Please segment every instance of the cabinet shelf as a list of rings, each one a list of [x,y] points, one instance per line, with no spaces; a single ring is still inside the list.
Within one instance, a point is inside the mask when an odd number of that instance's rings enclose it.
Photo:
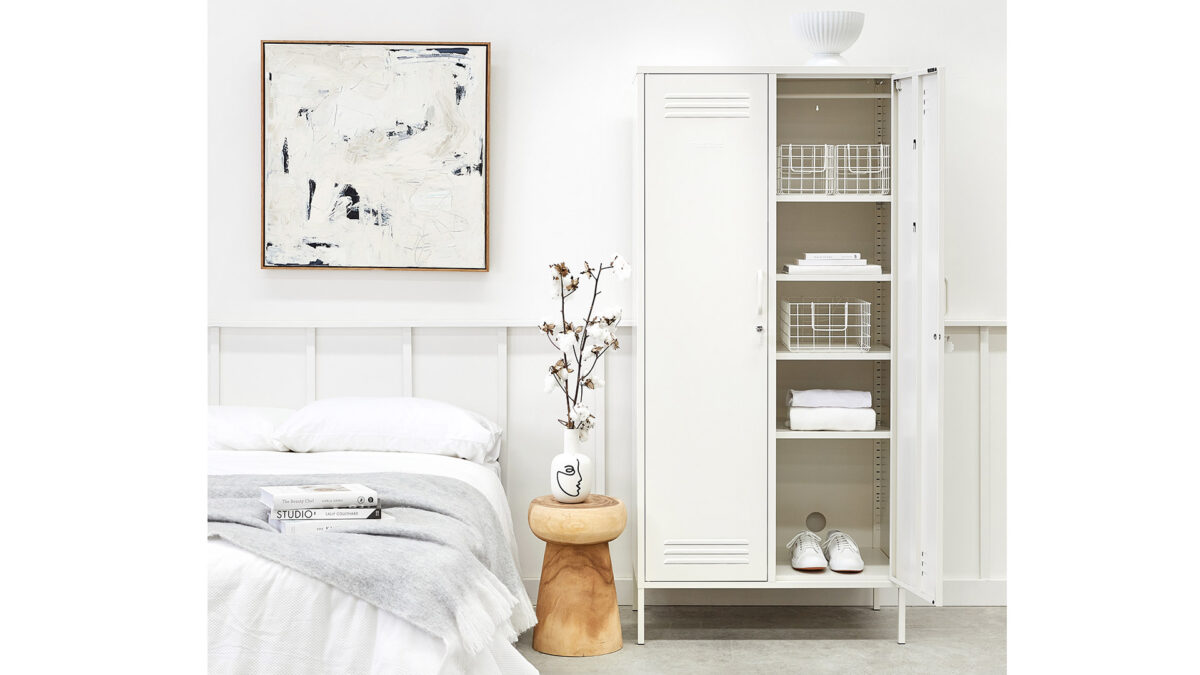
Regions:
[[[775,274],[775,280],[785,282],[821,281],[825,282],[834,281],[850,281],[873,282],[891,281],[892,277],[891,273],[873,274],[824,274],[807,273],[803,274]]]
[[[890,347],[883,345],[873,345],[869,351],[804,351],[794,352],[778,346],[775,355],[776,360],[816,360],[839,361],[864,361],[891,360],[892,356]]]
[[[806,572],[795,570],[790,566],[790,551],[781,545],[777,560],[774,586],[804,588],[889,588],[893,586],[890,579],[889,558],[878,548],[861,548],[860,553],[864,561],[864,571],[851,574],[834,572],[828,569],[821,572]]]
[[[891,92],[875,92],[873,93],[815,93],[777,94],[777,98],[782,100],[801,99],[832,100],[835,99],[891,99]]]
[[[775,432],[775,438],[781,440],[808,439],[824,439],[828,440],[843,439],[890,439],[891,435],[890,428],[877,428],[871,431],[793,431],[783,423],[778,423]]]
[[[777,203],[798,202],[854,202],[889,203],[893,200],[891,195],[875,194],[813,194],[793,193],[791,194],[778,194],[774,197]]]

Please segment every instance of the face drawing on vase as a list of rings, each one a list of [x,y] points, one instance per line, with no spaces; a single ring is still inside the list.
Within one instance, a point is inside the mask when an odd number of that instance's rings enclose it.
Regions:
[[[582,477],[578,469],[579,461],[577,458],[575,464],[566,466],[555,474],[558,486],[563,493],[571,497],[576,497],[580,494],[582,483]]]

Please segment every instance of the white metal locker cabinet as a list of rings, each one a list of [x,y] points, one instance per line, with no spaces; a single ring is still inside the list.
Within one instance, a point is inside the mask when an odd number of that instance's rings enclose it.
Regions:
[[[635,304],[638,308],[636,418],[638,643],[644,643],[645,589],[867,589],[876,609],[885,591],[897,594],[898,642],[904,642],[906,592],[939,605],[942,600],[941,494],[943,333],[941,75],[932,68],[906,74],[901,68],[838,66],[770,68],[652,68],[639,70],[638,119],[634,141]],[[790,389],[870,389],[875,428],[791,425]],[[860,548],[865,566],[857,573],[793,569],[785,542],[797,531],[808,528],[851,533]],[[843,321],[820,326],[823,335],[849,330],[849,303],[870,308],[869,337],[817,347],[816,306],[843,304]],[[863,268],[807,269],[795,257],[817,252],[854,252]],[[791,308],[810,308],[811,347],[800,343],[806,325],[792,320]]]
[[[767,577],[767,430],[763,424],[768,404],[767,379],[766,282],[771,269],[768,254],[769,163],[763,149],[768,147],[768,76],[764,74],[652,74],[644,76],[644,165],[643,320],[644,376],[643,403],[644,447],[645,579],[657,581],[765,581]]]
[[[929,602],[941,603],[941,509],[942,377],[944,357],[944,328],[941,214],[941,148],[940,79],[936,68],[894,76],[895,136],[898,202],[896,243],[898,263],[895,275],[897,329],[895,357],[898,394],[894,459],[895,525],[892,555],[894,582]]]

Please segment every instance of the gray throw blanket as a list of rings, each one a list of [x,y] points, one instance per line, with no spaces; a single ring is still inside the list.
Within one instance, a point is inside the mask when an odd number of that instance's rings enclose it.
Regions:
[[[363,473],[357,474],[287,475],[230,475],[209,477],[209,537],[218,537],[258,555],[301,572],[386,610],[472,654],[486,647],[498,629],[504,626],[511,641],[536,623],[533,607],[522,583],[505,535],[488,500],[469,484],[449,477],[402,473]],[[258,501],[261,486],[360,483],[378,491],[381,507],[396,520],[365,520],[349,531],[282,535],[267,524],[268,509]]]

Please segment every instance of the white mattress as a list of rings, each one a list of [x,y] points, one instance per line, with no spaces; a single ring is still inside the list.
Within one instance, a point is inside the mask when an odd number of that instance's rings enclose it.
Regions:
[[[490,648],[472,656],[464,652],[450,653],[444,641],[392,614],[308,576],[245,551],[216,538],[209,541],[209,672],[270,674],[336,673],[491,674],[537,674],[537,670],[508,643],[501,629],[493,639]],[[288,452],[209,451],[209,474],[258,474],[347,473],[392,471],[448,476],[462,480],[481,492],[494,507],[515,559],[517,552],[513,526],[506,498],[495,468],[444,456],[403,453],[359,452],[292,453]]]

